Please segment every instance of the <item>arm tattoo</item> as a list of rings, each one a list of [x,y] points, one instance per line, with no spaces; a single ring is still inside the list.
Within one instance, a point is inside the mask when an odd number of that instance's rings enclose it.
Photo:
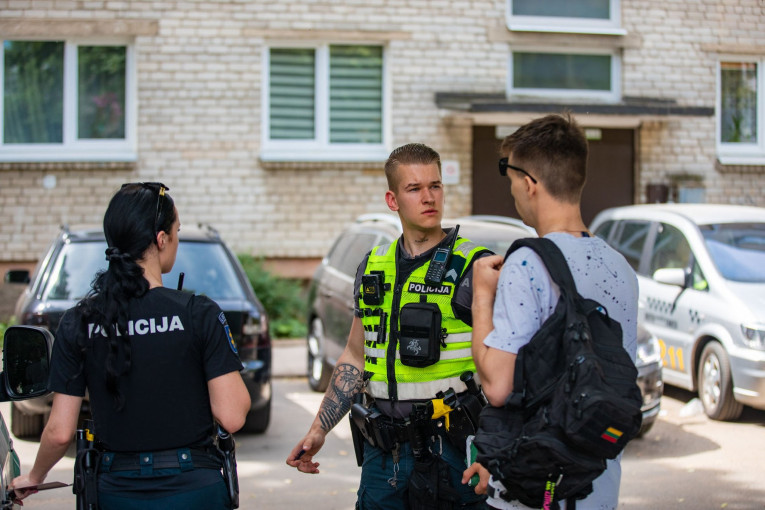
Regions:
[[[336,367],[332,375],[330,386],[322,402],[319,412],[319,418],[321,422],[321,426],[324,431],[329,432],[350,410],[353,396],[361,390],[363,381],[361,371],[351,364],[341,364]]]

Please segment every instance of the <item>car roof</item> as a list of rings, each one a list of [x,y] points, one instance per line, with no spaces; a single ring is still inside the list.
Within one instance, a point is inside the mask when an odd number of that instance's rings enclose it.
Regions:
[[[765,208],[750,206],[723,204],[681,204],[669,203],[667,204],[647,204],[617,207],[603,211],[597,216],[607,216],[612,219],[635,218],[657,220],[673,217],[688,220],[698,225],[725,223],[752,222],[765,222]]]
[[[536,232],[532,228],[525,225],[519,220],[500,216],[468,216],[454,219],[450,218],[442,218],[442,226],[449,228],[459,224],[462,229],[460,233],[469,239],[471,235],[466,232],[471,232],[473,236],[477,236],[481,238],[495,238],[500,239],[510,231],[517,233],[519,237],[536,236]],[[372,224],[400,235],[402,231],[399,217],[395,214],[381,213],[359,215],[354,225],[367,225]]]
[[[209,225],[200,223],[200,224],[188,226],[184,224],[179,233],[179,237],[181,241],[204,242],[219,242],[221,239],[218,231]],[[72,229],[65,225],[61,227],[61,235],[64,240],[71,242],[83,242],[104,241],[104,237],[103,230],[97,227],[91,227],[85,226]]]

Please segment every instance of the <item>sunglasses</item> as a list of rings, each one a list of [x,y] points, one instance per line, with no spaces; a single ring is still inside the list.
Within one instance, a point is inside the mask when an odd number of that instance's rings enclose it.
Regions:
[[[529,177],[534,184],[537,184],[537,180],[530,174],[525,170],[519,167],[512,165],[508,163],[508,157],[503,158],[499,159],[499,172],[502,177],[507,176],[507,168],[509,168],[522,173]]]
[[[140,186],[157,193],[158,197],[154,222],[154,231],[158,233],[158,223],[161,210],[161,204],[166,191],[170,191],[168,187],[162,183],[158,182],[135,182],[133,183],[126,183],[121,186],[121,189],[130,186]]]

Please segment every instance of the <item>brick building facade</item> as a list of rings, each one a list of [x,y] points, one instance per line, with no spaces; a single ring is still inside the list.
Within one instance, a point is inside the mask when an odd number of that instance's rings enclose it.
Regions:
[[[5,138],[0,141],[0,264],[33,263],[61,225],[99,224],[108,199],[123,181],[162,181],[169,186],[185,224],[204,222],[214,225],[234,250],[297,265],[281,265],[283,272],[306,277],[341,228],[359,214],[385,211],[383,160],[392,147],[414,141],[427,143],[460,168],[456,182],[446,186],[448,217],[481,212],[507,213],[501,202],[485,203],[482,198],[492,183],[476,179],[477,172],[496,172],[496,156],[490,145],[509,129],[545,112],[571,109],[595,141],[607,139],[611,130],[628,136],[616,181],[628,198],[621,203],[646,202],[648,185],[666,185],[670,197],[765,206],[765,155],[763,133],[754,133],[743,156],[720,143],[721,77],[727,61],[748,65],[741,81],[755,79],[761,95],[765,54],[765,7],[760,0],[604,0],[605,17],[593,27],[563,24],[540,13],[524,14],[521,0],[400,0],[164,1],[0,0],[0,34],[5,42],[5,96],[9,95],[12,51],[30,41],[61,41],[64,95],[77,83],[70,59],[79,54],[81,74],[86,53],[76,48],[105,45],[124,48],[124,134],[101,148],[79,142],[70,107],[63,107],[63,147],[8,142],[12,121],[5,101]],[[332,96],[338,83],[335,50],[350,47],[363,56],[380,49],[379,107],[372,116],[376,135],[362,139],[363,150],[333,140],[346,114]],[[303,142],[278,136],[279,94],[291,87],[275,80],[280,48],[289,59],[301,53],[307,47],[315,70],[314,141]],[[604,70],[605,88],[595,84],[584,95],[525,84],[520,65],[539,65],[539,56]],[[754,103],[741,108],[765,121],[764,100],[755,93]],[[613,193],[602,181],[590,179],[591,193],[607,199]],[[301,119],[286,114],[288,126],[298,126]],[[607,162],[596,176],[615,171]],[[575,48],[575,61],[563,54]]]

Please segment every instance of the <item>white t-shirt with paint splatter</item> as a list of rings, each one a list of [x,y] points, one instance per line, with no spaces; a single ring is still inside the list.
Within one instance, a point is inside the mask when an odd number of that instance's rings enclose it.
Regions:
[[[559,288],[551,279],[541,259],[530,248],[520,248],[505,261],[499,277],[493,315],[494,330],[483,340],[486,346],[517,354],[520,348],[531,340],[533,335],[553,312],[559,297]],[[622,325],[625,348],[634,361],[636,354],[638,285],[634,271],[621,254],[614,250],[598,237],[576,237],[562,233],[550,233],[546,237],[556,243],[563,253],[568,263],[579,293],[584,297],[596,300],[606,308],[610,316]],[[593,491],[586,499],[577,501],[577,510],[611,510],[617,508],[621,473],[620,456],[613,460],[607,460],[607,470],[593,482]],[[490,497],[487,503],[493,507],[505,510],[529,509],[517,501],[512,502]],[[490,484],[501,489],[501,483],[493,480]]]

